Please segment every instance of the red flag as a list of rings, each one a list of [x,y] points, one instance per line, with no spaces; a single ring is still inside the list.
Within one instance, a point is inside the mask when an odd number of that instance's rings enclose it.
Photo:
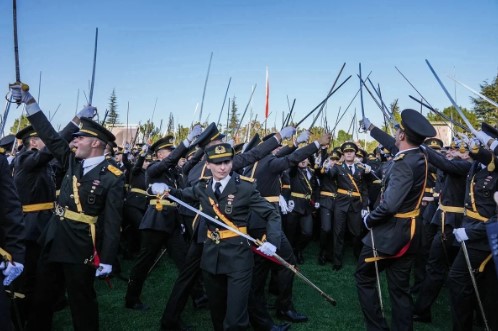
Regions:
[[[266,97],[265,114],[265,119],[267,119],[269,115],[269,83],[268,66],[266,69]]]

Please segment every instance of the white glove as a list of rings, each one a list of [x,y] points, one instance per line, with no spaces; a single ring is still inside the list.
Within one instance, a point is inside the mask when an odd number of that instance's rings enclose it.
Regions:
[[[26,91],[22,88],[21,84],[17,84],[15,85],[11,85],[10,87],[13,101],[26,104],[26,111],[28,115],[28,116],[31,115],[42,110],[40,108],[33,96],[26,89]]]
[[[275,255],[276,250],[276,246],[268,242],[264,242],[262,245],[257,248],[257,250],[268,256],[272,256]]]
[[[306,130],[302,132],[301,133],[296,140],[296,143],[299,144],[305,142],[307,142],[310,136],[310,132],[307,130]]]
[[[314,208],[317,209],[321,208],[320,207],[320,203],[316,202],[314,204]]]
[[[289,127],[284,127],[279,133],[282,139],[283,140],[287,139],[291,137],[296,133],[296,129],[294,127],[288,126]]]
[[[364,218],[369,214],[369,211],[366,209],[362,209],[361,212],[361,217]]]
[[[281,211],[281,213],[285,215],[286,214],[289,212],[289,207],[288,209],[287,203],[282,195],[279,195],[279,204]]]
[[[477,149],[480,147],[480,141],[476,138],[471,138],[469,143],[468,145],[470,150]]]
[[[372,124],[371,123],[369,119],[365,117],[361,120],[360,120],[359,124],[361,129],[365,131],[367,131]]]
[[[459,243],[461,242],[469,239],[469,237],[467,236],[465,228],[457,228],[453,230],[453,235],[454,233],[455,238]]]
[[[460,136],[460,140],[464,142],[465,143],[470,146],[470,141],[469,137],[467,137],[464,133],[460,132],[458,132],[456,133],[459,138]],[[456,144],[460,143],[458,142],[460,141],[456,141],[458,139],[455,139],[455,141]]]
[[[151,186],[151,192],[154,194],[162,194],[167,191],[169,190],[169,186],[167,184],[163,183],[153,183]]]
[[[111,265],[100,263],[99,266],[96,271],[95,276],[98,277],[104,277],[109,275],[112,271],[112,265]]]
[[[478,131],[474,132],[474,134],[481,143],[485,146],[487,146],[488,141],[492,139],[492,137],[491,137],[484,132],[482,131]]]
[[[371,166],[370,166],[367,164],[363,164],[364,170],[365,168],[365,173],[367,173],[367,174],[371,172]]]
[[[288,206],[288,212],[292,212],[295,206],[295,204],[293,200],[289,200],[287,204]]]
[[[10,87],[13,101],[16,102],[23,103],[27,104],[29,101],[34,100],[34,97],[27,91],[23,90],[21,84],[17,84],[15,85],[11,85]]]
[[[201,125],[197,124],[191,130],[187,136],[187,140],[190,142],[191,142],[196,138],[202,133],[202,129]]]
[[[144,156],[145,156],[148,150],[149,146],[146,144],[144,144],[141,149],[141,155]]]
[[[86,105],[78,112],[76,116],[79,118],[87,118],[92,119],[97,113],[97,108],[90,105]]]
[[[4,269],[3,270],[2,272],[5,277],[3,281],[3,286],[8,286],[23,272],[24,266],[23,264],[15,262],[7,262],[5,265],[5,262],[1,262],[0,265],[0,269]]]

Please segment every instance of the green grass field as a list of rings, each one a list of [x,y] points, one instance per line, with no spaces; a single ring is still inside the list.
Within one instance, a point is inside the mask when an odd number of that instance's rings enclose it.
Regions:
[[[305,330],[364,330],[363,318],[357,298],[357,294],[353,275],[356,265],[350,250],[345,252],[345,267],[338,272],[332,271],[331,265],[321,266],[317,265],[317,243],[313,242],[309,246],[304,256],[306,260],[300,271],[319,287],[337,301],[337,306],[332,306],[327,302],[314,290],[297,278],[294,283],[294,302],[297,310],[309,316],[309,322],[300,324],[294,324],[291,329],[296,331]],[[158,330],[161,316],[172,285],[177,273],[171,260],[165,256],[146,281],[142,297],[143,301],[150,306],[150,310],[143,312],[137,312],[124,308],[124,297],[126,289],[126,283],[116,278],[112,280],[113,288],[109,289],[104,281],[97,281],[96,286],[98,294],[101,330]],[[415,323],[415,330],[423,331],[436,330],[451,330],[451,318],[448,304],[447,289],[444,288],[432,311],[433,323],[429,324]],[[195,310],[190,302],[181,318],[188,324],[194,326],[196,331],[212,330],[208,309]],[[54,330],[72,330],[72,326],[69,309],[67,308],[55,315]],[[381,274],[384,303],[386,307],[387,317],[391,316],[385,275]],[[123,275],[127,276],[132,263],[126,260],[123,264]],[[276,323],[284,323],[276,318]],[[269,302],[274,301],[270,295]]]

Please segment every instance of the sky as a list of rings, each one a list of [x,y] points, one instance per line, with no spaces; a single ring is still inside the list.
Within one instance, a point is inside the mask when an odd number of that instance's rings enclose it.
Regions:
[[[389,104],[398,98],[401,109],[420,107],[407,96],[417,94],[396,70],[396,65],[434,107],[441,109],[452,105],[425,64],[427,58],[460,106],[471,108],[470,92],[455,84],[448,76],[453,76],[478,91],[484,81],[490,82],[498,74],[498,0],[340,1],[251,0],[167,1],[90,0],[82,1],[52,0],[17,0],[19,47],[21,80],[31,86],[31,93],[37,98],[41,72],[40,106],[48,115],[59,109],[52,120],[54,125],[65,124],[86,102],[92,70],[95,28],[99,28],[98,50],[93,104],[102,116],[108,106],[111,92],[116,91],[120,121],[126,123],[128,102],[129,106],[128,124],[136,124],[152,118],[157,125],[162,118],[165,127],[171,112],[176,124],[188,125],[198,119],[204,84],[211,52],[213,56],[203,107],[202,120],[218,121],[229,78],[231,82],[228,97],[235,98],[241,115],[249,100],[252,88],[256,84],[253,100],[245,117],[248,122],[250,110],[260,121],[264,119],[266,67],[269,71],[270,91],[270,113],[267,126],[281,126],[283,113],[288,111],[287,98],[296,100],[294,120],[299,120],[325,97],[344,62],[346,66],[339,81],[354,75],[328,102],[326,111],[328,123],[335,122],[339,107],[345,108],[361,85],[357,77],[359,62],[365,77],[371,70],[370,77],[375,84],[380,84],[384,101]],[[15,73],[11,1],[0,1],[0,82],[7,94],[9,83],[15,81]],[[382,114],[366,92],[364,98],[365,115],[375,124],[382,124]],[[361,116],[361,103],[358,97],[338,127],[348,130],[355,110]],[[21,111],[12,106],[7,123],[7,131]],[[220,121],[226,123],[227,109],[226,105]],[[311,117],[301,125],[308,128],[312,121]]]

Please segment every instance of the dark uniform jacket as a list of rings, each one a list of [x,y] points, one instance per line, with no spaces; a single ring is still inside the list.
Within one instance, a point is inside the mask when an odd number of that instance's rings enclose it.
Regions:
[[[279,213],[273,206],[260,195],[256,188],[256,184],[250,179],[232,172],[231,177],[218,200],[216,198],[212,188],[212,179],[200,180],[195,186],[179,190],[172,189],[171,194],[183,200],[199,201],[203,212],[214,218],[218,218],[209,199],[217,203],[219,210],[232,222],[238,227],[247,227],[249,212],[253,212],[267,220],[266,228],[267,240],[274,245],[279,243],[281,234]],[[213,274],[223,274],[250,269],[253,265],[253,255],[248,240],[239,236],[223,239],[218,243],[210,239],[206,239],[201,260],[201,269]],[[220,226],[206,220],[209,231],[222,230]]]
[[[57,189],[56,175],[54,169],[57,165],[51,152],[46,147],[41,150],[31,149],[24,149],[14,158],[14,181],[22,206],[45,203],[53,203],[56,199],[56,187]],[[23,239],[33,241],[37,240],[47,224],[52,214],[52,209],[45,209],[45,210],[26,212],[24,214],[24,221],[25,229],[23,235]],[[71,122],[60,132],[61,137],[68,142],[72,139],[72,134],[79,129]]]
[[[486,224],[491,217],[497,214],[497,206],[493,198],[493,194],[498,190],[498,171],[489,171],[487,165],[491,162],[498,168],[498,163],[489,150],[481,149],[476,153],[471,153],[472,158],[476,160],[472,165],[467,177],[464,206],[468,210],[478,213],[482,219],[480,220],[473,217],[467,212],[462,221],[462,227],[464,227],[469,238],[466,242],[467,247],[485,251],[490,251],[489,245],[486,239]]]
[[[434,166],[443,171],[445,175],[444,183],[439,197],[441,206],[456,207],[464,208],[464,204],[466,183],[466,179],[472,164],[471,162],[459,159],[448,160],[442,155],[427,147],[427,150],[428,161]],[[460,227],[463,213],[445,212],[444,219],[445,225],[448,225],[454,228]],[[443,224],[437,224],[441,226]]]
[[[139,155],[135,163],[130,172],[129,181],[129,190],[126,196],[126,200],[125,204],[129,206],[135,207],[144,212],[147,208],[148,202],[148,196],[144,193],[137,192],[133,192],[132,189],[136,189],[144,191],[147,189],[146,182],[146,171],[142,167],[146,156]]]
[[[64,208],[74,212],[78,211],[75,199],[75,193],[73,181],[76,177],[76,187],[84,215],[92,216],[102,216],[103,224],[97,225],[102,231],[102,236],[97,236],[97,246],[102,247],[99,253],[101,262],[107,264],[114,263],[118,248],[124,196],[123,193],[124,177],[121,171],[110,164],[106,159],[82,177],[82,165],[70,150],[68,143],[57,134],[46,117],[41,111],[27,117],[48,148],[66,170],[61,187],[60,195],[57,202],[59,206],[58,211],[51,219],[40,239],[50,262],[74,263],[78,264],[82,263],[93,255],[93,245],[89,225],[85,223],[71,220],[60,215]]]
[[[14,262],[18,262],[24,265],[25,255],[25,247],[22,239],[22,235],[24,227],[21,205],[9,170],[10,168],[9,164],[5,155],[0,154],[0,213],[3,217],[0,217],[0,246],[11,255]]]
[[[285,170],[295,166],[317,150],[315,143],[312,143],[304,147],[296,150],[290,154],[280,157],[270,154],[256,162],[245,170],[244,175],[256,180],[257,188],[261,195],[266,198],[272,198],[275,208],[278,208],[278,199],[281,193],[281,173]],[[265,228],[266,222],[255,215],[251,217],[250,228]]]
[[[239,154],[234,156],[232,162],[232,171],[236,172],[247,166],[248,166],[261,159],[272,152],[275,148],[279,146],[279,142],[274,138],[270,138],[257,146],[246,153]],[[206,167],[205,157],[202,157],[193,167],[189,165],[184,171],[189,169],[186,181],[186,187],[194,186],[198,181],[205,177],[210,177],[211,175],[210,171]],[[194,217],[196,214],[185,208],[180,208],[180,214]],[[203,154],[197,154],[196,159]]]
[[[304,215],[310,214],[314,209],[314,202],[318,200],[318,185],[316,177],[313,170],[309,168],[302,168],[295,166],[289,169],[291,192],[290,200],[294,200],[294,207],[292,211],[299,214]]]
[[[366,174],[364,169],[355,165],[355,171],[353,175],[346,163],[337,163],[332,167],[330,168],[327,174],[331,179],[335,179],[338,191],[335,204],[335,208],[343,208],[346,210],[353,209],[353,211],[358,212],[368,207],[368,190],[366,184],[366,180],[369,180],[370,176]],[[360,197],[342,193],[338,190],[344,190],[348,192],[355,192],[360,195]]]
[[[367,225],[371,228],[374,233],[375,241],[375,247],[379,252],[390,255],[395,255],[410,242],[414,234],[411,233],[412,219],[408,217],[404,218],[398,217],[394,214],[411,212],[415,210],[419,207],[419,201],[423,192],[427,167],[425,157],[420,148],[415,148],[404,151],[395,157],[383,180],[381,197],[379,205],[371,212],[367,218]],[[364,244],[371,248],[371,231],[363,240]]]
[[[174,149],[168,157],[160,161],[158,160],[151,162],[146,171],[146,185],[149,186],[155,183],[164,183],[173,188],[177,188],[176,179],[176,165],[178,161],[188,150],[182,142],[178,147]],[[152,201],[151,201],[140,224],[139,228],[140,230],[149,229],[168,233],[172,233],[174,229],[180,226],[176,204],[160,205],[162,210],[158,210]]]

